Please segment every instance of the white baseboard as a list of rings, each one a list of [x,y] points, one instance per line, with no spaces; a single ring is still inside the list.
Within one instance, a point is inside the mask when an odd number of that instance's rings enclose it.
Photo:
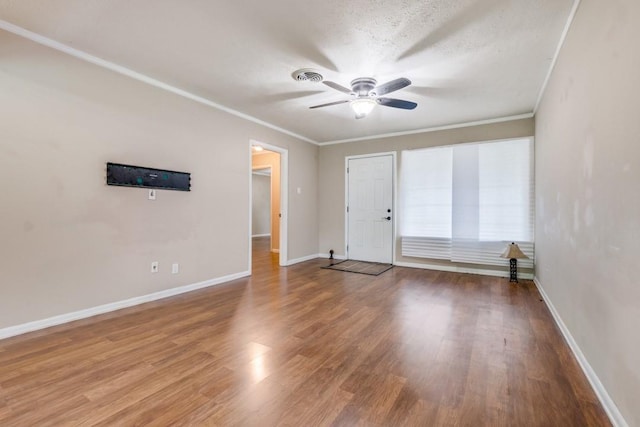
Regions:
[[[307,261],[318,258],[320,256],[317,254],[314,254],[294,259],[288,260],[286,265],[289,266],[299,263]]]
[[[424,269],[444,271],[492,276],[499,277],[509,277],[509,271],[504,271],[487,269],[477,268],[460,267],[452,265],[451,266],[445,265],[402,262],[394,262],[394,265],[402,267],[406,267]],[[532,273],[518,273],[518,278],[528,280],[532,280],[534,277]]]
[[[533,280],[551,313],[565,340],[571,349],[579,364],[592,387],[609,418],[614,427],[628,427],[628,424],[611,398],[595,372],[584,355],[557,311],[542,286],[537,277]]]
[[[261,237],[269,237],[272,235],[268,233],[266,234],[256,234],[251,236],[252,238]]]
[[[346,256],[342,255],[338,255],[334,254],[334,259],[341,260],[346,260],[347,258]],[[330,256],[330,254],[322,253],[318,255],[321,258],[327,258],[327,260]]]
[[[224,283],[250,275],[249,271],[242,272],[183,286],[169,289],[141,296],[94,307],[39,320],[0,329],[0,339],[6,338],[54,326],[125,308],[165,298],[199,289]]]

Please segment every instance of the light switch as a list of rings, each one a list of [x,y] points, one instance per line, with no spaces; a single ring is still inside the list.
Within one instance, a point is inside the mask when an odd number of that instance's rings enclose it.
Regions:
[[[156,200],[156,190],[154,189],[150,189],[149,192],[149,197],[148,195],[149,200]]]
[[[301,194],[301,187],[297,187],[297,194]]]

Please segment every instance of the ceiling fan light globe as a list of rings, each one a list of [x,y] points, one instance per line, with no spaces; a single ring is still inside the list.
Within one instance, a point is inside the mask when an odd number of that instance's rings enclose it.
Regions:
[[[357,117],[364,117],[370,113],[377,103],[374,99],[366,98],[361,98],[359,99],[351,100],[350,104]]]

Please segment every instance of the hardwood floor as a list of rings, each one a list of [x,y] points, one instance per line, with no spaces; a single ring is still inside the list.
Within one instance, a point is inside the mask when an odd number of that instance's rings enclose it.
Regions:
[[[286,268],[277,267],[277,256],[268,252],[268,239],[256,239],[253,277],[195,292],[0,341],[0,426],[64,425],[192,425],[305,426],[328,425],[351,426],[596,426],[611,425],[531,281],[512,285],[506,279],[396,267],[377,277],[320,269],[328,260],[314,260]]]

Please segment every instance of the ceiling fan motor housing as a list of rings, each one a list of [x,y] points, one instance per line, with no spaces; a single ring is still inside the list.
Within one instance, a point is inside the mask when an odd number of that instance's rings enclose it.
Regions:
[[[352,90],[354,94],[358,97],[362,97],[375,96],[375,93],[372,93],[372,91],[376,86],[377,82],[374,78],[365,77],[361,78],[354,79],[351,83]]]
[[[348,103],[356,113],[356,118],[362,118],[366,116],[376,104],[384,106],[407,110],[412,110],[417,107],[417,103],[400,99],[381,97],[379,96],[391,93],[411,85],[411,81],[405,77],[398,78],[377,86],[377,80],[370,77],[360,77],[351,81],[351,89],[331,81],[323,81],[324,84],[340,92],[348,94],[355,98],[341,100],[308,107],[312,109],[331,106]]]

